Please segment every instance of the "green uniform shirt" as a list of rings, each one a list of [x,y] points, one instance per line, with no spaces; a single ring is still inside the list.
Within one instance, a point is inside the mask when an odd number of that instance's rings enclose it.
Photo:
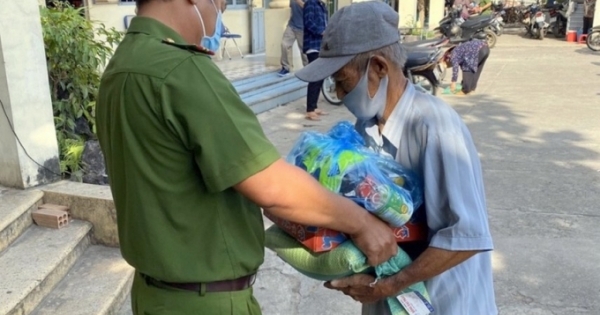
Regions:
[[[273,145],[267,140],[253,112],[242,101],[232,85],[206,53],[194,45],[189,45],[173,30],[153,19],[136,17],[103,74],[96,110],[98,136],[106,161],[110,183],[116,207],[121,248],[124,258],[139,271],[161,280],[173,282],[206,282],[239,278],[257,271],[264,258],[264,228],[260,208],[230,187],[267,167],[281,157]]]

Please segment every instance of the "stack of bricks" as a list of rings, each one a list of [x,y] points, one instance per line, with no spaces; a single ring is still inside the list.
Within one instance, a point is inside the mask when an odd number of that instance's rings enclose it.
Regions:
[[[38,209],[32,212],[32,216],[33,220],[37,225],[55,229],[59,229],[67,226],[71,220],[69,211],[69,207],[65,206],[50,204],[44,204],[40,206],[39,205]]]

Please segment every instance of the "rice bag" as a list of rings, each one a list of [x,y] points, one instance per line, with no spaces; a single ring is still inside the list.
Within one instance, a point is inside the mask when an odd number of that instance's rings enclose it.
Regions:
[[[315,280],[328,281],[341,278],[360,273],[372,274],[378,277],[385,277],[393,275],[411,263],[410,257],[399,247],[398,254],[385,263],[374,268],[368,265],[366,256],[357,248],[351,240],[347,240],[331,251],[320,253],[314,253],[307,249],[277,226],[273,226],[266,230],[266,247],[272,250],[284,261],[299,272]],[[387,299],[388,307],[392,315],[405,315],[409,314],[399,302],[398,300],[392,297]],[[419,282],[398,293],[417,292],[430,304],[430,298],[423,282]]]

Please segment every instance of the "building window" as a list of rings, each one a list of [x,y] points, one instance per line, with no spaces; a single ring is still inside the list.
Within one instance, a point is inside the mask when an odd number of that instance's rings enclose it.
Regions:
[[[129,4],[135,4],[135,0],[119,0],[120,3]]]
[[[226,0],[228,7],[233,6],[247,6],[248,4],[248,0]]]

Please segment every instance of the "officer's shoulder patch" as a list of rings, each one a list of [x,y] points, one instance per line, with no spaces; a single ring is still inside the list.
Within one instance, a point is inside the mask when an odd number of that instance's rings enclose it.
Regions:
[[[210,55],[214,55],[214,52],[211,51],[204,47],[197,45],[186,44],[182,44],[176,43],[173,39],[169,38],[162,39],[162,43],[182,49],[203,54]]]

